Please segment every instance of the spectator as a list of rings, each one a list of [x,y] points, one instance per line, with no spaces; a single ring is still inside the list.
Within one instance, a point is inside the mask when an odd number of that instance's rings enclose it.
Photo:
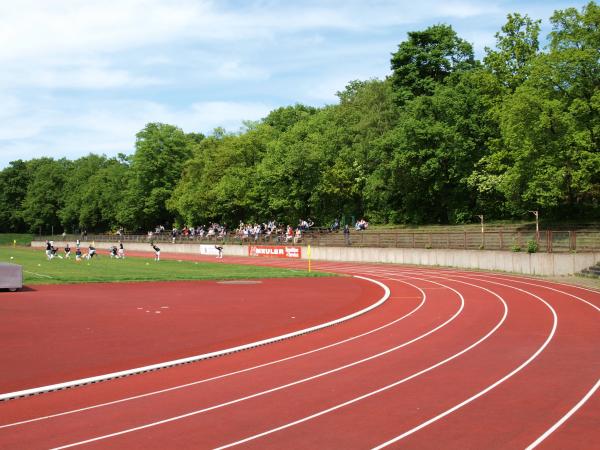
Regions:
[[[350,236],[350,230],[348,225],[346,224],[343,231],[345,240],[345,244],[348,246],[351,245]]]
[[[302,238],[302,231],[299,226],[296,230],[293,242],[296,244],[300,242]]]

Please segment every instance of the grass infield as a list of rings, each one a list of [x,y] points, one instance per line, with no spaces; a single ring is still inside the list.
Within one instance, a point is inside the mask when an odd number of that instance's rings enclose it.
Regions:
[[[153,254],[146,257],[127,257],[123,260],[111,258],[104,252],[90,260],[75,261],[73,248],[70,260],[57,258],[48,261],[44,249],[36,250],[16,247],[0,246],[0,262],[20,264],[23,268],[24,285],[43,284],[58,284],[106,282],[197,280],[220,280],[243,279],[334,276],[332,274],[299,270],[243,265],[171,260],[153,261]],[[60,255],[65,255],[61,248]]]

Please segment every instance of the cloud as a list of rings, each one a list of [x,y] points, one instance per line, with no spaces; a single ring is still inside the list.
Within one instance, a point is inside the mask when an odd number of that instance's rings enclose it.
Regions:
[[[266,116],[275,106],[266,104],[249,102],[195,102],[180,108],[174,108],[160,103],[144,101],[112,101],[87,104],[72,104],[62,110],[51,110],[44,107],[32,109],[13,99],[15,107],[10,115],[0,116],[3,120],[0,124],[0,167],[6,166],[8,162],[17,159],[30,159],[51,154],[58,158],[63,157],[74,159],[90,153],[102,153],[113,156],[120,152],[131,154],[134,150],[135,136],[148,122],[159,122],[173,124],[188,132],[201,132],[209,135],[215,127],[222,127],[230,131],[238,131],[245,120],[258,120]]]
[[[268,79],[270,75],[268,71],[263,68],[255,66],[243,64],[242,62],[236,60],[234,61],[227,61],[220,64],[217,68],[215,73],[219,78],[227,80],[264,80]]]

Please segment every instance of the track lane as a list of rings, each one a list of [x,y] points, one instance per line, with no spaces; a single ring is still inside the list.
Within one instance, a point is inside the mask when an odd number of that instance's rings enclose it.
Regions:
[[[416,324],[420,327],[424,327],[423,321],[421,318],[414,323]],[[360,344],[356,347],[364,350],[364,346]],[[262,376],[259,376],[259,380],[260,382],[264,381]],[[327,358],[328,364],[331,364],[331,358]],[[270,374],[269,379],[274,379],[272,374]],[[223,391],[216,391],[220,393],[218,394],[223,394]],[[289,372],[284,375],[289,376]],[[56,425],[53,425],[54,430],[56,427]],[[294,341],[290,341],[291,344],[293,342],[297,340],[295,340]],[[350,355],[352,355],[352,351],[350,351]],[[314,371],[313,367],[310,371]],[[387,338],[384,335],[384,338],[388,339],[390,338]],[[144,406],[143,410],[144,409],[148,410]],[[186,393],[185,395],[190,395]],[[336,351],[339,352],[339,349]],[[290,373],[294,373],[293,371]]]
[[[393,376],[393,371],[381,371],[381,362],[377,366],[368,368],[361,368],[362,376],[354,369],[350,375],[346,375],[344,379],[344,386],[335,386],[340,383],[337,380],[321,381],[319,386],[315,387],[321,391],[326,392],[337,390],[336,395],[341,395],[343,389],[347,389],[345,395],[350,396],[354,395],[356,388],[360,385],[363,389],[365,382],[372,379],[375,384],[382,381],[373,375],[378,374],[380,379],[382,375]],[[219,430],[219,424],[232,422],[232,415],[238,415],[238,409],[228,412],[219,412],[219,414],[225,414],[227,420],[217,418],[215,419],[212,411],[208,414],[213,416],[209,425],[199,425],[195,422],[191,428],[196,430],[200,429],[204,430],[201,436],[195,436],[196,439],[202,438],[206,439],[208,435],[206,430]],[[327,400],[324,396],[315,396],[314,391],[301,394],[302,400],[316,401],[318,405]],[[282,394],[283,397],[279,400],[266,400],[268,404],[289,404],[289,399],[285,398],[290,395],[288,391]],[[422,354],[424,350],[431,352],[435,346],[422,346],[414,350],[413,357],[417,355],[417,361]],[[395,370],[396,374],[400,370],[405,370],[407,374],[415,370],[407,365],[407,361],[403,361]],[[253,404],[245,407],[252,411],[263,410],[264,408],[254,402]],[[244,418],[242,412],[242,423],[238,422],[230,427],[236,430],[243,428],[242,425]],[[212,446],[208,442],[195,440],[194,442],[203,447]],[[125,440],[124,442],[119,441],[117,445],[125,447],[131,444]],[[400,364],[396,357],[389,360],[396,364]],[[296,394],[294,404],[298,408],[298,397]],[[436,361],[441,357],[436,355],[431,358]],[[152,445],[151,442],[144,441],[144,445]],[[169,439],[177,439],[177,436],[170,436]],[[442,338],[440,341],[440,345],[446,340]],[[279,412],[278,416],[284,415],[284,412]],[[428,337],[437,337],[439,333]],[[350,381],[351,377],[354,381],[354,386]],[[451,332],[447,335],[452,336],[454,332]],[[231,433],[232,429],[228,428],[228,432]],[[183,435],[191,436],[187,432]],[[186,419],[191,416],[187,416],[181,419]],[[141,439],[145,439],[142,435]],[[264,416],[269,418],[269,415]],[[185,427],[186,425],[180,425]]]
[[[471,414],[473,418],[481,415],[481,408],[473,408],[480,411],[476,413],[469,412],[471,408],[481,404],[481,405],[486,404],[482,411],[494,411],[497,409],[503,409],[501,400],[503,396],[499,395],[498,401],[495,401],[488,404],[480,399],[466,407],[463,407],[458,413],[458,411],[444,418],[444,420],[431,425],[427,429],[429,434],[430,430],[435,430],[438,426],[442,429],[444,429],[439,436],[454,436],[449,430],[454,429],[463,431],[463,436],[471,436],[464,441],[472,444],[476,438],[477,430],[473,434],[473,430],[469,427],[469,423],[472,428],[474,422],[466,420],[461,421],[459,417],[467,417]],[[594,402],[597,396],[592,395],[590,400],[584,404],[580,410],[570,418],[558,429],[558,433],[551,433],[544,443],[542,443],[541,448],[542,448],[549,443],[555,442],[553,440],[560,436],[560,432],[567,433],[570,427],[580,431],[585,431],[585,426],[582,428],[578,428],[576,419],[579,417],[587,417],[587,419],[582,421],[583,424],[598,417],[597,401]],[[551,300],[551,303],[557,302],[562,305],[558,311],[560,317],[565,317],[564,322],[576,322],[580,318],[581,312],[573,312],[570,305],[577,303],[584,305],[585,303],[573,298],[573,296],[565,295],[559,292],[554,292],[555,299]],[[443,273],[444,276],[465,274],[465,276],[469,276],[473,279],[481,281],[482,275],[465,272],[455,271],[448,271],[440,270],[436,271],[430,270],[422,270],[413,268],[407,269],[398,269],[394,268],[393,273],[398,277],[404,279],[409,276],[425,276],[432,273],[437,274]],[[363,274],[366,271],[370,273],[378,273],[381,277],[383,272],[389,271],[390,266],[386,265],[370,265],[366,266],[358,265],[344,265],[343,271],[347,273],[350,272],[362,271]],[[564,342],[564,348],[570,348],[571,345],[575,345],[577,343],[568,341],[569,335],[574,334],[581,331],[588,334],[590,330],[584,326],[582,329],[565,330],[565,335],[562,334],[562,328],[559,326],[556,337],[562,342]],[[547,387],[540,386],[540,390],[531,389],[531,379],[529,376],[529,371],[523,371],[527,373],[527,377],[523,376],[521,390],[526,391],[528,385],[530,391],[534,391],[530,397],[532,400],[530,404],[535,405],[535,401],[538,397],[540,392],[548,392]],[[563,403],[568,406],[567,410],[574,405],[573,399],[575,396],[578,402],[584,393],[585,395],[585,389],[581,389],[573,384],[566,390],[572,394],[566,396],[567,400]],[[561,417],[565,412],[564,408],[561,407],[562,411],[557,416],[557,412],[553,411],[545,415],[544,419],[539,423],[544,422],[544,427],[541,427],[540,433],[544,431]],[[575,295],[585,297],[587,302],[592,305],[598,301],[597,293],[592,292],[579,288],[570,290]],[[526,287],[522,284],[525,282],[532,284],[545,283],[536,281],[531,281],[531,279],[524,279],[512,280],[514,277],[494,275],[494,277],[499,278],[509,283],[515,282],[519,286],[523,288]],[[302,442],[293,440],[294,432],[286,430],[286,432],[281,434],[283,441],[287,444],[285,448],[293,448],[293,442]],[[417,445],[426,447],[427,440],[424,441],[422,437],[422,433],[416,433],[402,442],[405,443],[411,442],[414,438]],[[560,285],[558,288],[556,284],[550,284],[538,291],[533,288],[535,292],[541,295],[544,290],[546,294],[553,289],[560,292]],[[545,363],[539,366],[545,370],[546,377],[549,373],[553,378],[552,370],[554,365],[546,366]],[[502,413],[506,417],[505,422],[500,421],[500,423],[505,423],[512,427],[516,426],[516,423],[510,421],[509,413]],[[559,352],[555,354],[545,352],[541,355],[548,355],[550,363],[556,363],[554,358],[558,357]],[[144,432],[144,437],[141,438],[144,442],[146,438],[155,443],[161,441],[156,439],[156,435],[152,438],[152,434],[146,435]],[[489,434],[489,430],[493,430],[494,426],[499,428],[498,421],[496,424],[492,424],[492,427],[483,427],[482,430],[484,435]],[[318,428],[317,426],[317,431],[309,432],[304,434],[303,438],[309,440],[314,434],[319,435]],[[188,446],[192,442],[198,442],[191,438],[193,435],[188,435],[188,440],[182,440],[183,445],[184,447],[187,441]],[[512,394],[514,386],[510,386],[511,389],[506,391],[505,398],[512,398],[514,394]],[[343,424],[344,418],[336,418],[333,422],[334,427],[338,427],[340,422]],[[450,427],[443,425],[457,420],[460,426],[458,427]],[[260,439],[260,445],[264,445],[268,446],[259,448],[268,448],[270,440],[266,439]],[[366,432],[373,432],[367,427],[372,427],[377,426],[367,421],[366,425],[367,429],[360,428]],[[528,436],[532,439],[524,445],[531,442],[538,436],[529,436],[536,433],[527,432],[523,434]],[[464,371],[468,364],[466,364],[467,358],[461,358],[461,365]],[[389,400],[392,397],[386,397],[390,403],[391,411],[393,411],[393,407],[399,403]],[[379,406],[385,405],[385,400],[383,403],[375,402],[373,409],[373,412]],[[581,353],[574,352],[573,358],[576,360],[582,356]],[[460,375],[465,375],[460,373],[460,368],[455,371],[460,374],[457,377],[457,383],[459,383],[461,379]],[[493,398],[493,394],[489,393],[482,397],[484,399]],[[593,315],[590,315],[591,324],[597,324]],[[321,266],[332,268],[341,266],[337,264],[328,266],[324,264]],[[366,406],[369,402],[361,403],[360,410]],[[338,442],[335,436],[331,436],[331,442]],[[121,446],[120,440],[115,444],[111,443],[111,445]],[[349,431],[354,431],[361,427],[355,426],[354,429]],[[359,441],[354,440],[349,443],[351,443],[355,444]],[[590,374],[598,373],[591,369]],[[507,382],[502,388],[509,387]],[[437,388],[437,384],[433,383],[433,388]],[[401,397],[397,401],[402,401],[405,397]],[[536,359],[536,361],[542,361],[541,357]],[[403,392],[403,395],[408,395],[408,392]],[[362,413],[358,413],[357,417],[358,419]],[[525,318],[528,318],[527,313],[525,313]],[[242,414],[241,412],[237,412],[234,414]],[[531,363],[533,368],[537,362],[535,364]],[[326,390],[325,385],[321,387]],[[584,378],[589,378],[586,374]],[[578,383],[578,385],[583,385],[583,383]],[[588,304],[587,309],[591,308]],[[520,347],[521,343],[516,344]],[[519,403],[518,401],[514,401],[514,403]],[[473,363],[475,368],[476,364],[477,363]],[[524,345],[528,345],[527,341]],[[500,389],[496,392],[500,393]],[[199,426],[196,422],[195,426]],[[522,424],[520,428],[524,428]],[[564,323],[561,320],[561,325]],[[547,349],[550,350],[550,345]],[[181,428],[178,429],[181,433]],[[590,385],[586,387],[589,389]],[[179,438],[183,439],[183,436]],[[134,439],[132,442],[136,442]],[[350,448],[355,448],[351,446]]]

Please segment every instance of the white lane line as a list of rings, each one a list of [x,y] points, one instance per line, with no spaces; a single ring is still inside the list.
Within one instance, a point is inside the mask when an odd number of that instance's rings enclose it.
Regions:
[[[54,448],[51,450],[56,450],[68,448],[114,437],[157,426],[197,415],[206,412],[231,405],[262,396],[317,379],[375,359],[400,349],[420,340],[437,331],[451,322],[460,315],[464,308],[464,297],[457,291],[449,287],[448,288],[457,294],[460,299],[460,306],[453,316],[441,324],[429,331],[417,337],[392,348],[351,363],[292,382],[253,394],[208,407],[158,421],[85,440]],[[435,284],[441,284],[433,281],[428,281]]]
[[[504,312],[502,317],[496,325],[485,335],[477,341],[455,354],[429,367],[400,380],[342,403],[289,423],[243,439],[216,448],[213,450],[221,450],[245,443],[308,421],[376,395],[396,387],[421,375],[431,371],[455,359],[472,349],[487,339],[500,328],[506,319],[508,312],[508,306],[502,297],[496,293],[483,287],[460,281],[457,282],[477,287],[492,294],[502,302],[504,308]]]
[[[415,308],[404,315],[394,320],[376,328],[368,331],[322,347],[258,365],[220,375],[175,386],[138,395],[76,409],[7,424],[0,425],[0,429],[12,427],[25,424],[58,417],[105,407],[173,391],[178,390],[240,374],[277,364],[295,359],[344,344],[371,334],[375,333],[391,326],[399,322],[412,315],[424,306],[426,299],[426,295],[424,291],[417,286],[404,281],[399,282],[412,286],[421,292],[421,302]],[[390,280],[397,281],[391,278],[386,278]]]
[[[578,403],[570,410],[557,422],[537,439],[531,444],[525,450],[531,450],[536,447],[549,436],[555,431],[579,409],[583,406],[600,387],[600,378],[596,383]]]
[[[589,301],[568,292],[557,289],[544,284],[526,282],[521,280],[517,279],[510,278],[510,280],[522,284],[539,287],[554,291],[574,298],[590,306],[600,312],[600,307],[594,304]],[[506,280],[502,277],[490,275],[484,275],[480,278],[487,278]],[[595,294],[600,294],[599,292],[583,288],[579,288]],[[530,278],[526,278],[530,280]]]
[[[488,283],[504,286],[523,292],[539,300],[549,309],[552,314],[553,320],[553,325],[550,333],[542,345],[538,350],[523,363],[512,371],[497,381],[478,393],[468,398],[462,402],[396,437],[385,442],[373,448],[373,450],[378,450],[393,444],[443,418],[484,395],[504,382],[519,372],[533,361],[546,348],[553,338],[557,329],[558,319],[556,312],[549,303],[540,297],[532,293],[513,286],[503,284],[498,282],[486,281]]]
[[[193,356],[132,369],[65,382],[18,391],[0,394],[0,400],[4,400],[82,385],[156,370],[176,365],[179,365],[228,354],[276,342],[309,333],[350,320],[368,312],[378,307],[386,301],[390,294],[389,287],[378,281],[357,275],[354,277],[371,282],[378,285],[384,289],[385,294],[379,301],[363,309],[343,317],[318,325],[282,335],[235,347],[200,355]]]
[[[547,284],[552,284],[570,287],[575,287],[581,290],[595,294],[598,294],[598,291],[591,290],[583,287],[563,284],[562,283],[548,282],[546,285],[543,281],[528,277],[522,277],[528,280],[537,281],[536,283],[524,281],[521,277],[506,276],[490,274],[477,274],[476,278],[482,281],[489,281],[489,279],[514,282],[521,284],[547,289],[573,298],[593,308],[600,312],[600,307],[587,300],[569,292],[554,288]],[[552,427],[532,444],[528,449],[536,446],[545,439],[553,432],[583,405],[600,386],[600,381],[598,381],[591,391],[581,400],[563,417]],[[451,273],[456,277],[474,279],[466,275],[465,272],[458,272],[446,271],[446,273]],[[422,272],[427,274],[427,271]]]

